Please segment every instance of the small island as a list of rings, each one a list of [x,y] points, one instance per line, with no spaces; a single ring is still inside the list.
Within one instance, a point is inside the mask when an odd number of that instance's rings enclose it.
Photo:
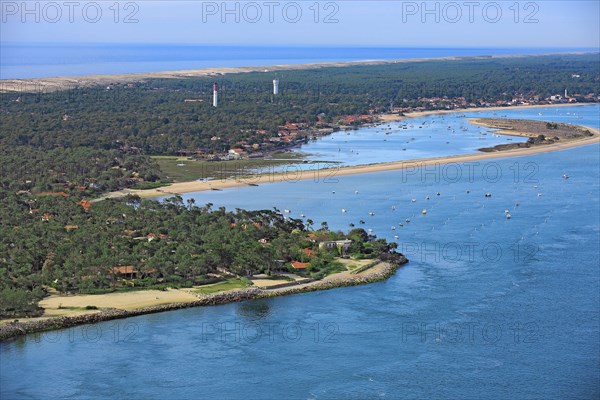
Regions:
[[[513,136],[527,137],[529,138],[526,142],[505,144],[478,149],[483,152],[492,152],[533,147],[567,142],[589,138],[595,136],[588,128],[571,124],[519,119],[495,118],[478,118],[468,120],[473,124],[496,129],[499,129],[498,134]]]

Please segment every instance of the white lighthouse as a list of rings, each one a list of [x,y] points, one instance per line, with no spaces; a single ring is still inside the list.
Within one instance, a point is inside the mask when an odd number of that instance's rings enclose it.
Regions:
[[[216,82],[215,82],[213,86],[213,107],[217,107],[218,105],[218,86]]]
[[[273,93],[274,95],[278,95],[278,89],[279,81],[278,79],[274,79],[273,82]]]

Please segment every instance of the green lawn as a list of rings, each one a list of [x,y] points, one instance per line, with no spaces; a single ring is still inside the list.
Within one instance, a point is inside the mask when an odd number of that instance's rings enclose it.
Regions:
[[[268,167],[289,164],[299,164],[303,163],[301,154],[295,153],[279,153],[271,155],[273,159],[246,159],[226,161],[215,161],[193,160],[187,157],[161,156],[154,156],[152,157],[159,165],[162,170],[169,180],[180,181],[191,181],[199,179],[211,177],[217,179],[225,179],[234,176],[244,176],[251,175],[253,170],[261,168],[262,172],[269,172]]]
[[[234,278],[232,279],[228,279],[227,281],[214,284],[207,285],[196,289],[197,293],[206,295],[229,290],[244,288],[248,286],[238,278]]]

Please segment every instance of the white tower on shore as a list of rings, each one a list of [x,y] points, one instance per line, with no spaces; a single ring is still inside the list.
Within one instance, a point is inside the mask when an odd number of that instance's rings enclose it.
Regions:
[[[273,93],[274,95],[278,95],[278,89],[279,81],[278,79],[274,79],[273,82]]]
[[[567,94],[567,89],[565,89],[564,93],[564,97],[567,98],[568,97]]]
[[[217,107],[218,105],[218,86],[216,82],[215,82],[213,86],[213,107]]]

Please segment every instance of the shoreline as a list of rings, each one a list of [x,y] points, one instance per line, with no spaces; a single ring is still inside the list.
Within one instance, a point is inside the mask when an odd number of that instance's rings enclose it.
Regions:
[[[296,70],[304,70],[341,67],[378,65],[425,62],[430,61],[460,61],[464,60],[493,59],[539,57],[557,55],[574,55],[597,54],[593,51],[572,51],[568,52],[556,52],[536,54],[491,55],[473,56],[457,56],[422,58],[352,61],[328,62],[297,64],[286,64],[255,66],[229,67],[213,67],[184,70],[120,74],[97,74],[77,76],[60,76],[40,78],[16,78],[0,79],[0,93],[30,93],[51,92],[61,90],[119,83],[131,83],[143,81],[147,79],[171,79],[197,77],[221,76],[227,74],[234,74],[254,72],[272,73],[277,71]]]
[[[398,269],[407,264],[409,260],[405,259],[402,263],[396,265],[380,261],[363,271],[352,275],[334,274],[317,281],[292,286],[270,289],[263,289],[256,287],[222,292],[204,296],[192,301],[157,304],[128,310],[113,308],[102,310],[98,312],[91,310],[87,313],[72,316],[50,317],[37,317],[21,322],[8,322],[0,324],[0,342],[30,334],[54,330],[58,330],[76,326],[149,314],[195,307],[221,305],[238,302],[276,297],[367,284],[386,280],[395,274]]]
[[[177,182],[160,188],[144,190],[125,189],[109,193],[96,201],[108,198],[119,198],[128,195],[136,195],[142,198],[152,198],[213,190],[218,190],[288,181],[293,182],[311,179],[329,179],[341,176],[380,172],[390,171],[429,166],[480,161],[490,159],[525,156],[561,150],[593,144],[600,142],[600,130],[591,127],[575,125],[593,132],[593,136],[564,142],[502,151],[473,153],[439,157],[377,163],[316,170],[308,169],[303,171],[302,166],[307,164],[298,164],[287,172],[279,173],[267,173],[241,176],[225,179],[205,181],[195,181]],[[565,107],[570,106],[586,106],[586,103],[570,104],[538,105],[499,107],[475,108],[416,112],[404,115],[387,114],[383,119],[383,123],[440,114],[473,112],[478,111],[493,111],[532,108]],[[528,135],[512,132],[512,136],[529,137]]]

